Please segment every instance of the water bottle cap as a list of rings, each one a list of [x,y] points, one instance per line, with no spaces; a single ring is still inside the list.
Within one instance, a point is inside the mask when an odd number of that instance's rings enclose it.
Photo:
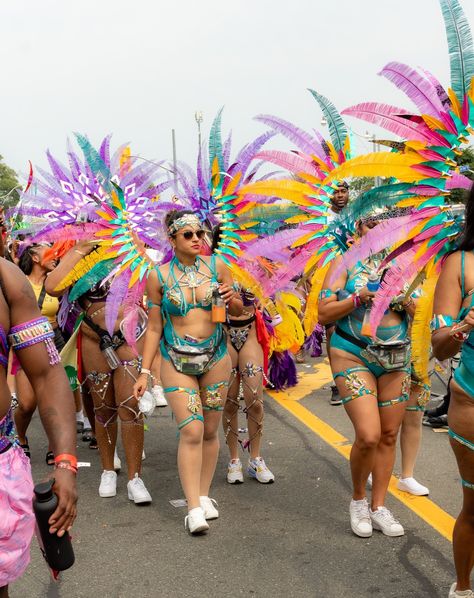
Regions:
[[[39,483],[35,485],[34,490],[35,495],[38,502],[46,502],[52,498],[53,494],[53,486],[56,480],[52,479],[45,482]]]

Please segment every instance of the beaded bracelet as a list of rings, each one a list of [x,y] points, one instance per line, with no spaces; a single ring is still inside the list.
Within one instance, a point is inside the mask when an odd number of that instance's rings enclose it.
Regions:
[[[71,454],[61,454],[56,457],[55,457],[54,461],[56,465],[64,462],[68,462],[71,466],[77,469],[77,457]]]
[[[55,468],[56,470],[61,469],[66,469],[71,471],[77,474],[78,469],[70,464],[64,461],[63,462],[57,463],[55,463]]]
[[[50,365],[54,365],[60,363],[61,359],[54,343],[54,332],[51,325],[46,317],[42,317],[17,325],[11,328],[8,338],[10,345],[15,351],[32,346],[41,342],[45,343],[48,352]]]

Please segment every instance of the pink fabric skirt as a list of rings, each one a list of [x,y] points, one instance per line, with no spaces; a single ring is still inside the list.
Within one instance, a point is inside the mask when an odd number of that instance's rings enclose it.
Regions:
[[[24,572],[30,561],[30,546],[35,527],[35,519],[32,507],[33,485],[29,460],[20,447],[15,446],[0,455],[0,587],[7,585],[20,577]]]

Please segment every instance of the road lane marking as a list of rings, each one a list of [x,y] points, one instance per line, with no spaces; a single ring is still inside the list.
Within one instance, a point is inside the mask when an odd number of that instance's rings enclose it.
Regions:
[[[296,399],[293,396],[299,385],[291,391],[291,395],[284,391],[267,391],[270,396],[281,406],[289,412],[314,433],[348,460],[350,456],[352,444],[349,440],[298,402],[303,396]],[[435,503],[426,497],[417,497],[397,489],[397,478],[392,475],[389,486],[390,493],[448,540],[451,541],[455,519]],[[315,374],[302,374],[300,378],[302,383],[307,376],[312,378]],[[316,390],[325,384],[318,386],[313,386],[311,391]],[[309,394],[305,385],[305,397]]]

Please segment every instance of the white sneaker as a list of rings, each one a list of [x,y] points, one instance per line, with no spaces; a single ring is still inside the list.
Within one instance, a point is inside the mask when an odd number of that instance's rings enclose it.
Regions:
[[[351,528],[355,535],[366,538],[367,537],[371,537],[373,529],[367,499],[366,498],[359,500],[352,499],[350,505],[350,518]]]
[[[216,500],[212,499],[207,496],[200,496],[200,503],[206,520],[213,520],[219,518],[219,513],[216,507],[218,506]]]
[[[382,506],[373,511],[370,508],[370,516],[373,528],[380,531],[385,535],[393,537],[404,535],[404,527],[398,522],[390,511],[386,507]]]
[[[192,534],[198,534],[208,530],[209,526],[205,518],[203,509],[201,507],[197,507],[190,510],[185,518],[185,528]]]
[[[244,482],[242,465],[240,459],[235,460],[231,460],[228,465],[227,474],[227,482],[231,484],[239,484]]]
[[[452,584],[452,585],[449,592],[449,598],[463,597],[468,598],[474,598],[474,592],[471,590],[456,591],[456,587],[457,583],[456,582]]]
[[[255,479],[264,484],[273,483],[275,479],[274,474],[269,470],[264,461],[262,457],[258,457],[254,459],[250,459],[248,463],[247,472],[249,476]]]
[[[160,407],[159,408],[168,406],[168,404],[164,394],[162,386],[158,385],[154,385],[152,389],[152,394],[155,400],[156,407]]]
[[[121,469],[121,461],[118,455],[117,450],[115,447],[114,456],[114,469],[116,473],[119,473]]]
[[[407,478],[400,478],[397,484],[397,488],[402,491],[407,492],[413,495],[418,496],[425,496],[429,495],[429,489],[421,484],[413,477]]]
[[[138,477],[138,473],[136,473],[133,479],[128,482],[127,486],[128,496],[129,500],[133,500],[135,504],[148,504],[152,502],[152,498],[145,486],[144,483],[140,477]]]
[[[117,475],[115,471],[104,470],[101,476],[101,480],[99,488],[99,496],[104,498],[116,496]]]

